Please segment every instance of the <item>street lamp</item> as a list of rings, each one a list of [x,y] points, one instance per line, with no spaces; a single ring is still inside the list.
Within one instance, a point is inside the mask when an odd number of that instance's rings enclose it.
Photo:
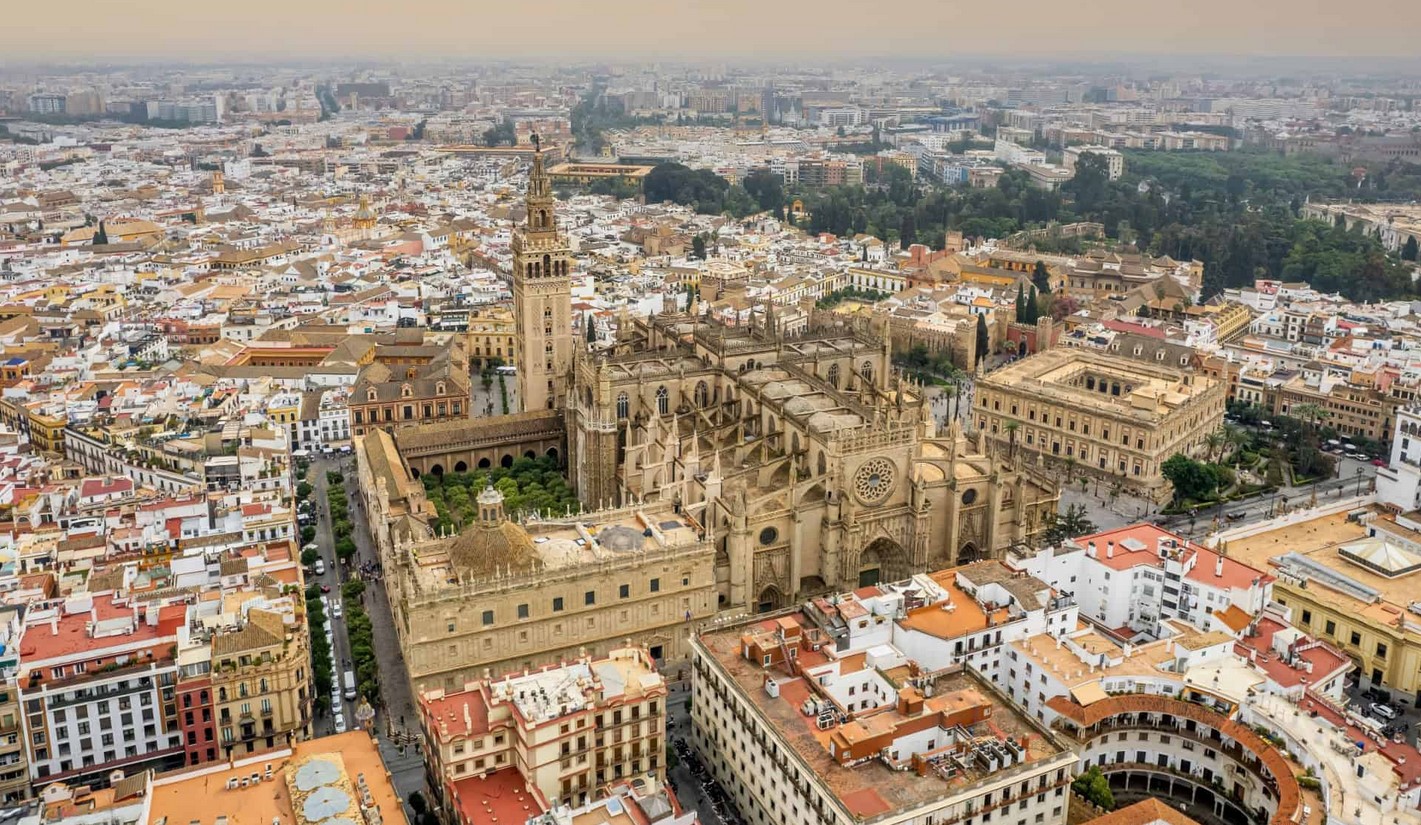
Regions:
[[[1360,466],[1356,468],[1355,473],[1357,481],[1357,496],[1361,496],[1361,488],[1364,472],[1364,468]]]

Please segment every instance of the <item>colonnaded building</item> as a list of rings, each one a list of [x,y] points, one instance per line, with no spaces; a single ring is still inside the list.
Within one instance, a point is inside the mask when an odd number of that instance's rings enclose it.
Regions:
[[[514,245],[515,316],[520,326],[520,391],[537,401],[523,414],[373,430],[360,442],[360,478],[413,686],[451,690],[485,675],[575,658],[586,649],[599,656],[631,639],[664,662],[684,659],[689,631],[720,615],[778,609],[809,598],[993,556],[1042,532],[1057,508],[1057,485],[1034,468],[1012,465],[955,429],[940,433],[918,386],[895,373],[886,340],[818,318],[796,335],[784,335],[770,308],[739,329],[706,322],[697,310],[621,321],[614,344],[589,352],[562,322],[569,314],[567,238],[558,230],[540,157],[535,159],[528,197],[529,238]],[[419,476],[511,466],[521,456],[553,456],[564,462],[584,513],[534,517],[505,513],[501,495],[491,488],[478,498],[479,523],[456,536],[440,536]]]

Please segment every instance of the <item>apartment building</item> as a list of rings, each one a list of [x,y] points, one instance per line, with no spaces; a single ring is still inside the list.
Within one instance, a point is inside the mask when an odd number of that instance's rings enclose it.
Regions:
[[[154,777],[146,797],[144,823],[185,823],[189,825],[224,825],[230,823],[300,823],[335,822],[344,825],[407,825],[404,807],[375,740],[363,731],[354,731],[293,744],[275,751]]]
[[[645,647],[616,648],[604,659],[584,658],[532,671],[466,683],[459,691],[427,690],[419,695],[420,723],[425,736],[428,783],[448,819],[460,825],[488,822],[487,813],[501,804],[522,796],[518,821],[524,821],[558,806],[581,806],[598,799],[603,786],[637,777],[664,783],[667,687]]]
[[[1062,633],[1075,626],[1074,608],[1035,579],[1013,575],[993,561],[813,600],[804,608],[704,632],[693,637],[693,744],[748,822],[760,825],[782,822],[854,823],[870,818],[879,823],[958,822],[1063,823],[1074,752],[1036,720],[1022,715],[986,674],[994,670],[1004,641],[1032,627],[1043,633]]]
[[[1070,464],[1076,471],[1107,479],[1118,479],[1129,489],[1160,502],[1169,498],[1171,487],[1161,474],[1162,463],[1176,453],[1191,454],[1221,423],[1225,405],[1225,384],[1170,365],[1144,363],[1129,358],[1078,348],[1048,350],[989,373],[978,382],[975,416],[978,428],[1009,451],[1034,453],[1054,465]]]
[[[251,606],[235,623],[213,633],[207,641],[211,649],[210,689],[221,757],[272,749],[309,737],[313,698],[309,681],[310,652],[307,633],[297,630],[296,622],[304,622],[304,615],[296,613],[297,601],[287,599],[281,611]],[[183,708],[185,721],[189,710]]]
[[[1272,577],[1265,570],[1186,540],[1153,524],[1143,523],[1068,540],[1058,548],[1020,549],[1008,556],[1007,566],[1040,579],[1078,602],[1081,615],[1125,637],[1161,638],[1165,622],[1176,618],[1198,628],[1208,628],[1212,614],[1236,606],[1249,616],[1258,614],[1271,598]]]
[[[1117,180],[1123,173],[1123,155],[1117,150],[1102,146],[1092,145],[1084,146],[1067,146],[1063,151],[1062,164],[1065,169],[1074,173],[1077,163],[1082,156],[1088,155],[1103,158],[1106,164],[1108,179]]]
[[[85,595],[31,611],[21,646],[20,687],[30,779],[37,788],[60,780],[70,784],[104,784],[114,770],[168,769],[182,765],[184,752],[175,699],[177,672],[173,651],[187,611],[183,604],[141,606],[116,597]]]

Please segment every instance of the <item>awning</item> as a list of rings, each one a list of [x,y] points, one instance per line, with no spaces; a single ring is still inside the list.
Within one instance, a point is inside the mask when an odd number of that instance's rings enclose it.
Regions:
[[[1084,707],[1101,700],[1108,698],[1106,693],[1098,681],[1083,684],[1070,690],[1073,699],[1079,704]]]

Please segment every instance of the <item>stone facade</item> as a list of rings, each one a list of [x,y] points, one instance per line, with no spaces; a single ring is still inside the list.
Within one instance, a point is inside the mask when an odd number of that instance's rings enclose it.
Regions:
[[[567,390],[566,380],[573,352],[570,282],[572,252],[566,235],[557,228],[551,184],[545,170],[542,151],[534,153],[532,171],[526,196],[527,222],[513,237],[513,292],[519,372],[519,396],[525,411],[561,408],[564,404]]]
[[[867,331],[819,326],[791,338],[779,334],[772,308],[746,329],[703,324],[696,316],[666,316],[623,329],[613,350],[578,357],[567,416],[571,477],[585,504],[669,501],[708,526],[716,548],[721,604],[728,608],[776,609],[804,597],[994,555],[1038,533],[1057,504],[1054,484],[1032,470],[1009,467],[976,451],[959,432],[939,433],[916,385],[894,373],[888,343]]]
[[[1194,454],[1209,433],[1221,426],[1225,403],[1225,383],[1177,367],[1146,363],[1123,357],[1074,348],[1056,348],[992,372],[979,381],[973,415],[978,431],[1012,455],[1024,455],[1075,473],[1121,484],[1124,488],[1163,502],[1173,490],[1161,473],[1161,465],[1175,453]]]

